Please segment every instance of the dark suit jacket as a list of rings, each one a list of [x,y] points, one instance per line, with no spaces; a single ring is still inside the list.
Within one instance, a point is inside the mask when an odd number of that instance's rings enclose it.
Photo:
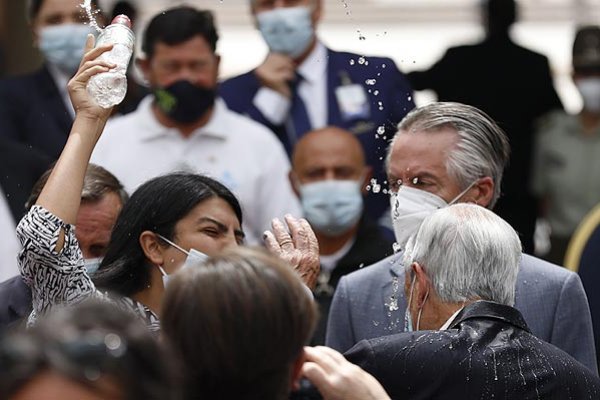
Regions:
[[[0,332],[1,332],[13,325],[18,323],[29,315],[32,310],[32,300],[31,289],[25,284],[20,276],[16,276],[0,283]]]
[[[355,242],[345,256],[340,259],[331,273],[329,284],[334,290],[341,277],[359,269],[377,262],[393,253],[392,242],[384,234],[381,228],[364,216],[360,221]],[[319,306],[320,316],[311,344],[314,345],[323,345],[325,342],[325,334],[330,306],[333,297],[333,293],[321,293],[315,291],[314,296]]]
[[[0,124],[0,187],[3,191],[15,221],[18,222],[25,213],[25,203],[31,192],[32,187],[41,175],[46,171],[50,164],[50,158],[30,148],[2,137],[3,126]]]
[[[67,139],[72,123],[72,119],[66,108],[59,91],[47,68],[43,68],[31,74],[19,77],[10,78],[0,81],[0,136],[26,144],[54,159],[58,158]]]
[[[519,311],[512,307],[484,301],[478,301],[467,306],[457,315],[448,330],[405,333],[360,342],[346,354],[347,359],[374,375],[393,399],[600,399],[600,380],[588,369],[558,348],[537,338],[531,334]]]
[[[487,113],[503,128],[509,137],[511,148],[511,161],[505,172],[502,185],[503,195],[495,211],[513,225],[521,235],[526,253],[533,253],[533,231],[535,222],[536,208],[533,196],[529,195],[530,189],[529,183],[532,160],[532,151],[535,120],[552,109],[562,109],[562,105],[554,88],[548,61],[546,57],[517,45],[507,37],[495,39],[488,39],[478,44],[455,47],[448,49],[445,55],[427,71],[413,72],[407,75],[415,90],[431,89],[435,91],[439,101],[453,101],[475,106]]]
[[[327,104],[328,110],[327,123],[353,132],[362,143],[367,159],[367,164],[373,167],[374,176],[380,184],[385,180],[384,161],[388,142],[394,135],[397,123],[414,107],[411,88],[407,80],[390,58],[366,57],[366,63],[359,63],[360,55],[335,51],[328,49],[327,66]],[[253,100],[261,85],[254,72],[254,70],[225,81],[220,85],[220,94],[230,109],[246,115],[270,128],[284,144],[290,155],[293,146],[290,142],[284,126],[273,126],[253,104]],[[370,114],[369,118],[344,119],[337,101],[335,91],[347,77],[354,84],[360,84],[367,94],[370,107]],[[366,203],[366,209],[370,217],[376,221],[389,206],[387,196],[368,194]],[[375,138],[379,126],[385,127],[385,132]],[[376,80],[375,85],[367,85],[366,80]]]

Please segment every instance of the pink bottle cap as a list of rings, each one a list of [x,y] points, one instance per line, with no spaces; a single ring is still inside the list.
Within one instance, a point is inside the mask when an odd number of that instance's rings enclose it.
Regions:
[[[123,14],[117,16],[112,20],[111,24],[121,24],[126,26],[129,28],[131,28],[131,22],[128,16],[127,16]]]

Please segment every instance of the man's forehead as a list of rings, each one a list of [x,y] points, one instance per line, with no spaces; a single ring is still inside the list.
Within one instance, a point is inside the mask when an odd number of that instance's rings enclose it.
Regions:
[[[402,132],[398,134],[394,141],[389,164],[389,173],[396,175],[408,173],[416,174],[431,173],[438,171],[442,167],[445,171],[445,166],[448,155],[458,142],[459,137],[456,131],[451,128],[447,128],[437,131],[420,131]]]

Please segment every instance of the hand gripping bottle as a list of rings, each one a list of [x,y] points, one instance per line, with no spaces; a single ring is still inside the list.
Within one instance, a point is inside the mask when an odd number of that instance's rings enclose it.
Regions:
[[[131,23],[129,18],[124,15],[119,15],[113,19],[112,23],[102,31],[96,42],[96,46],[108,44],[113,44],[113,48],[109,51],[103,54],[98,58],[117,65],[114,69],[93,76],[89,81],[87,87],[88,92],[99,105],[104,108],[109,108],[122,102],[125,96],[127,89],[127,81],[126,74],[128,65],[133,53],[135,37],[131,29]]]

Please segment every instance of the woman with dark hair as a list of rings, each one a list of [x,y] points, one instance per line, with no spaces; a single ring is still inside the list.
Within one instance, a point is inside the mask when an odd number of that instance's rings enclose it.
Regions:
[[[221,184],[207,177],[186,173],[175,173],[150,180],[135,191],[122,210],[113,230],[107,252],[99,269],[92,280],[85,270],[81,253],[73,228],[80,203],[83,178],[93,149],[102,132],[110,111],[97,106],[87,93],[86,84],[92,75],[108,70],[111,65],[96,58],[104,52],[110,50],[111,46],[93,47],[94,40],[90,35],[79,71],[69,83],[69,92],[76,111],[76,117],[66,145],[36,203],[18,225],[17,232],[23,248],[19,256],[19,263],[24,281],[32,287],[33,311],[29,319],[30,323],[56,305],[73,304],[89,297],[100,297],[134,313],[145,321],[151,331],[158,331],[160,303],[169,277],[182,267],[188,258],[202,259],[217,254],[226,247],[240,245],[243,241],[241,208],[234,195]],[[308,283],[313,285],[318,271],[318,249],[315,238],[307,222],[286,217],[291,232],[291,236],[280,221],[273,222],[274,233],[267,232],[267,244],[270,249],[289,261],[305,275]]]
[[[188,268],[175,276],[167,289],[163,302],[162,323],[164,337],[183,362],[184,380],[183,389],[186,399],[280,400],[289,398],[290,391],[299,387],[300,376],[304,375],[316,385],[325,399],[364,400],[380,400],[389,399],[376,380],[358,367],[346,361],[340,353],[328,348],[304,348],[312,336],[318,313],[314,300],[306,291],[302,282],[285,262],[262,251],[245,248],[227,249],[203,263],[201,268]]]
[[[178,387],[170,354],[162,348],[164,344],[156,341],[139,320],[131,318],[129,313],[119,310],[104,302],[87,301],[75,307],[63,308],[43,319],[30,330],[13,332],[0,343],[0,398],[14,400],[37,399],[86,400],[170,400],[179,399]]]

